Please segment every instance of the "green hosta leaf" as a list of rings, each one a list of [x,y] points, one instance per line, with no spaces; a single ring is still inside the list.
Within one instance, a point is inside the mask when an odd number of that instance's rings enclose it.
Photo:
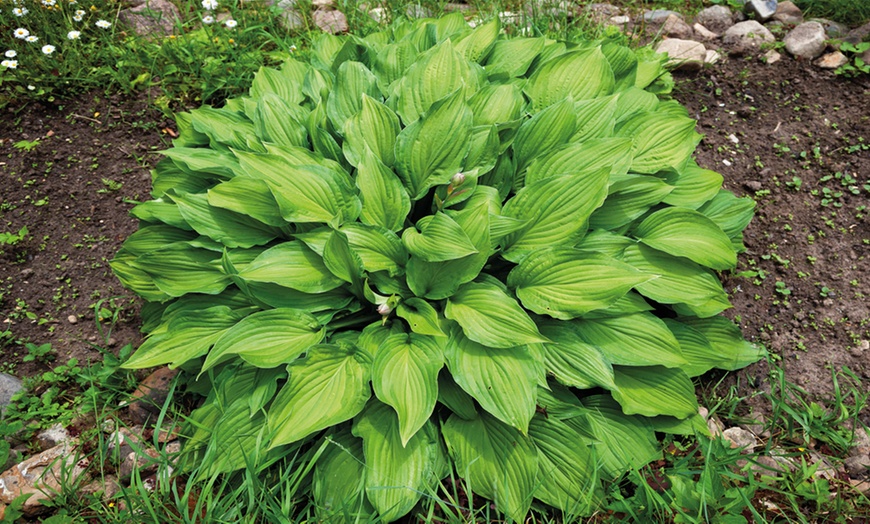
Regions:
[[[573,244],[581,239],[586,229],[585,222],[594,210],[602,204],[606,198],[609,167],[598,171],[581,175],[556,176],[540,180],[523,188],[504,205],[503,215],[528,222],[521,230],[506,237],[503,241],[505,249],[503,256],[507,259],[515,262],[520,260],[531,251],[560,244]]]
[[[157,250],[178,242],[183,242],[192,240],[197,237],[196,233],[184,230],[164,224],[141,226],[139,230],[131,234],[124,243],[124,251],[135,255],[139,255]]]
[[[533,252],[511,271],[506,283],[514,289],[523,306],[538,314],[547,315],[564,320],[574,318],[590,311],[609,307],[633,287],[649,280],[651,276],[643,273],[624,263],[606,256],[569,248],[552,248]]]
[[[297,105],[303,102],[304,98],[299,86],[303,81],[306,72],[310,66],[290,58],[285,62],[280,70],[265,67],[261,67],[255,75],[250,90],[250,96],[255,99],[260,99],[270,94],[276,95],[289,104]]]
[[[451,375],[457,384],[477,401],[483,409],[505,423],[518,429],[525,434],[528,430],[528,424],[534,414],[537,388],[534,359],[526,348],[520,346],[508,348],[493,348],[484,346],[471,340],[454,328],[445,349],[445,354]]]
[[[495,501],[497,509],[505,513],[516,522],[523,522],[530,507],[538,475],[538,462],[536,450],[530,439],[509,426],[484,413],[478,419],[466,420],[454,415],[449,418],[442,428],[442,433],[458,474],[465,478],[471,491]]]
[[[755,362],[764,357],[766,352],[762,349],[756,347],[744,339],[739,328],[732,322],[726,318],[719,316],[708,318],[699,318],[681,317],[679,320],[700,332],[710,343],[715,351],[720,357],[716,367],[728,370],[736,370]]]
[[[242,114],[227,108],[216,109],[209,106],[204,106],[191,111],[191,125],[195,130],[208,136],[213,149],[224,149],[229,148],[247,150],[247,137],[254,136],[254,128],[252,122]]]
[[[263,181],[244,177],[238,177],[225,182],[221,183],[208,190],[208,205],[225,209],[248,216],[269,226],[280,227],[287,225],[280,213],[280,209],[267,183]]]
[[[630,170],[637,173],[649,174],[669,168],[679,168],[685,164],[696,147],[701,136],[695,132],[695,121],[687,117],[658,111],[638,113],[620,124],[616,131],[616,136],[634,139],[633,158]]]
[[[299,241],[288,241],[267,250],[260,255],[249,265],[239,272],[239,277],[247,281],[256,282],[272,283],[307,293],[319,293],[332,290],[342,285],[342,280],[329,271],[322,258]]]
[[[654,94],[636,87],[631,87],[618,93],[616,113],[616,119],[621,122],[633,116],[637,113],[652,111],[659,105],[659,98]]]
[[[493,84],[482,87],[468,102],[473,114],[473,126],[484,126],[504,124],[520,119],[525,102],[522,95],[522,91],[516,86],[511,84]]]
[[[442,347],[432,337],[414,334],[390,335],[380,346],[375,354],[372,372],[372,384],[376,395],[383,402],[394,408],[398,416],[399,431],[402,446],[406,446],[408,442],[430,418],[438,396],[438,374],[444,363]]]
[[[358,113],[363,107],[363,96],[379,97],[376,78],[363,63],[352,61],[345,61],[338,68],[335,87],[330,94],[326,106],[327,115],[334,128],[340,131],[344,129],[345,123],[350,117]]]
[[[494,17],[490,22],[479,26],[469,33],[455,44],[456,51],[462,55],[467,60],[473,62],[481,62],[485,59],[495,43],[499,35],[500,25],[498,17]]]
[[[494,348],[509,348],[520,345],[547,341],[539,332],[535,324],[524,310],[517,304],[516,300],[496,285],[486,283],[467,283],[446,301],[445,316],[459,324],[467,337],[476,342]]]
[[[385,166],[392,166],[395,162],[395,153],[394,149],[397,136],[400,130],[399,120],[395,113],[386,106],[363,92],[361,103],[361,110],[347,119],[344,125],[344,137],[343,148],[344,154],[350,164],[357,167],[364,161],[367,147]]]
[[[360,190],[360,194],[363,204],[360,220],[365,224],[383,227],[393,231],[397,231],[403,228],[405,220],[411,209],[410,197],[399,179],[393,171],[385,166],[371,151],[366,151],[358,167],[356,183]]]
[[[355,347],[326,344],[311,347],[304,359],[295,361],[288,366],[290,379],[277,395],[269,411],[268,416],[272,448],[300,440],[313,433],[352,418],[363,409],[371,394],[370,383],[371,356]]]
[[[538,111],[570,96],[574,101],[587,100],[612,93],[615,82],[613,72],[606,58],[598,46],[566,53],[546,62],[533,73],[524,90],[531,100],[534,110]]]
[[[648,211],[653,206],[660,203],[674,188],[658,178],[649,176],[629,175],[620,178],[610,186],[608,196],[603,205],[593,213],[590,219],[590,228],[597,229],[618,229],[630,223]]]
[[[392,276],[399,274],[402,268],[407,262],[408,254],[402,242],[397,235],[388,229],[380,227],[355,223],[348,223],[339,230],[346,235],[349,246],[360,258],[365,270],[370,272],[381,271],[386,271]]]
[[[346,235],[339,231],[332,231],[324,247],[323,256],[323,261],[326,266],[334,275],[351,284],[350,288],[352,292],[358,296],[362,296],[362,280],[365,269],[360,256],[350,248]]]
[[[582,389],[590,389],[596,387],[611,389],[615,388],[612,366],[599,349],[585,341],[578,333],[573,323],[557,321],[544,321],[539,324],[542,333],[553,342],[542,345],[542,355],[547,372],[553,375],[558,382],[565,385]]]
[[[230,282],[229,278],[220,271],[219,254],[208,250],[191,248],[183,245],[175,244],[154,252],[143,254],[131,264],[136,268],[147,273],[159,289],[168,295],[176,297],[189,293],[217,294],[223,291]]]
[[[349,428],[343,428],[338,431],[327,435],[324,439],[327,443],[327,447],[315,464],[312,483],[312,491],[318,516],[327,521],[355,516],[365,520],[375,511],[364,495],[366,468],[361,439],[353,436]]]
[[[660,365],[672,368],[679,367],[687,363],[681,354],[679,343],[661,320],[649,313],[636,313],[615,317],[589,318],[574,321],[577,331],[586,342],[600,349],[611,363],[619,365],[634,366]]]
[[[436,427],[430,422],[405,443],[400,435],[399,422],[394,411],[384,404],[372,402],[354,422],[353,433],[363,439],[363,449],[366,462],[366,491],[368,498],[379,513],[379,518],[388,523],[408,513],[416,504],[424,493],[434,489],[447,470],[447,462]]]
[[[713,199],[698,208],[698,211],[706,216],[722,229],[731,240],[733,249],[740,252],[745,250],[742,241],[742,232],[751,221],[756,204],[750,197],[738,198],[731,192],[721,190]]]
[[[171,195],[184,219],[197,232],[229,247],[238,247],[247,248],[257,245],[264,245],[277,237],[278,231],[250,217],[232,211],[209,205],[208,195],[203,194],[189,194],[185,195]]]
[[[206,148],[197,148],[175,147],[161,153],[190,170],[199,173],[199,177],[205,174],[224,179],[229,179],[234,177],[238,168],[238,163],[230,153]]]
[[[453,175],[460,171],[463,160],[468,152],[471,133],[472,115],[465,102],[462,90],[457,90],[432,105],[430,110],[418,120],[401,131],[397,139],[396,148],[396,169],[413,200],[419,200],[431,186],[448,183]]]
[[[312,222],[339,223],[357,218],[360,211],[360,201],[356,195],[350,178],[338,168],[324,162],[300,158],[294,149],[279,147],[268,147],[270,153],[264,154],[236,152],[243,170],[252,178],[264,180],[269,184],[285,219],[292,222]]]
[[[715,223],[700,213],[692,210],[681,208],[666,208],[653,213],[634,229],[633,235],[646,245],[673,255],[685,257],[704,266],[722,270],[736,267],[736,254],[732,248],[731,241]]]
[[[423,335],[438,336],[446,336],[441,327],[441,320],[436,310],[425,300],[418,298],[408,298],[399,303],[396,309],[396,314],[400,317],[406,320],[411,330],[415,333]]]
[[[639,285],[635,288],[644,295],[662,304],[672,304],[681,303],[699,312],[698,316],[712,316],[729,307],[728,297],[716,275],[708,269],[682,257],[675,257],[641,244],[637,244],[625,249],[623,257],[624,262],[646,273],[657,277]]]
[[[154,223],[161,222],[183,230],[192,231],[192,229],[184,220],[178,208],[174,203],[158,199],[144,202],[135,206],[130,212],[132,216],[144,221]]]
[[[501,40],[495,43],[486,63],[486,71],[490,78],[503,75],[509,77],[519,77],[524,75],[533,61],[541,52],[545,43],[545,38],[518,38]]]
[[[308,114],[307,109],[292,105],[275,94],[266,94],[257,101],[257,110],[254,116],[256,133],[263,141],[285,146],[291,146],[308,147],[308,131],[302,123],[306,121]]]
[[[617,96],[609,96],[590,100],[581,101],[576,103],[574,109],[576,117],[576,130],[569,140],[573,142],[583,142],[593,139],[611,137],[616,121],[614,117],[617,107]]]
[[[438,401],[449,408],[456,415],[467,420],[474,420],[478,415],[474,399],[458,386],[452,378],[450,373],[447,369],[443,369],[438,378]]]
[[[326,331],[312,315],[295,309],[282,308],[259,312],[246,317],[220,337],[203,364],[202,372],[237,354],[249,364],[263,368],[269,368],[292,362],[310,347],[322,341]]]
[[[209,440],[209,452],[215,457],[200,473],[207,476],[219,473],[227,473],[244,468],[250,465],[257,465],[261,463],[267,454],[262,445],[265,430],[264,417],[262,413],[251,413],[246,402],[242,399],[233,402],[225,408],[212,426],[213,430]]]
[[[315,293],[306,293],[271,283],[246,282],[247,287],[253,299],[274,308],[294,308],[313,313],[331,310],[335,311],[340,310],[348,306],[353,298],[348,291],[342,288],[337,288],[330,291]]]
[[[396,110],[405,124],[409,127],[426,113],[438,101],[455,95],[463,101],[477,90],[476,78],[468,61],[455,51],[450,41],[444,41],[428,51],[410,67],[398,88]],[[404,156],[398,153],[400,159]]]
[[[597,460],[590,441],[583,438],[573,429],[566,424],[554,418],[541,416],[536,416],[532,420],[528,434],[536,446],[539,466],[538,485],[534,493],[536,498],[571,515],[589,515],[593,513],[603,497],[603,491],[598,480]]]
[[[418,222],[420,232],[410,227],[403,232],[402,241],[411,254],[427,262],[438,262],[457,259],[478,252],[475,246],[461,227],[452,218],[441,212]]]
[[[594,395],[583,399],[582,403],[588,410],[585,417],[597,438],[594,444],[596,454],[606,474],[613,478],[632,470],[637,470],[649,463],[661,458],[661,449],[652,427],[645,417],[624,415],[618,404],[608,395]]]
[[[638,60],[634,51],[629,47],[617,44],[613,42],[609,42],[602,45],[601,49],[611,66],[616,82],[616,91],[621,91],[627,88],[634,88],[636,77]]]
[[[567,142],[574,133],[576,128],[576,119],[574,111],[574,105],[569,97],[559,102],[554,103],[524,122],[518,129],[514,143],[514,158],[517,164],[517,171],[521,172],[537,157],[546,153]]]
[[[714,368],[723,360],[723,356],[715,351],[712,345],[701,332],[688,325],[673,319],[662,319],[680,344],[681,351],[688,364],[680,368],[690,377],[699,376]]]
[[[373,62],[372,70],[378,78],[380,88],[382,92],[387,93],[391,91],[391,85],[402,76],[406,69],[412,65],[419,56],[417,48],[411,40],[406,39],[401,41],[384,46],[378,53]]]
[[[698,412],[698,405],[691,379],[680,369],[671,369],[660,366],[640,367],[615,366],[614,370],[616,389],[612,390],[613,397],[622,407],[626,415],[637,414],[647,416],[667,415],[679,418],[685,418]]]
[[[580,143],[570,143],[558,148],[543,156],[537,158],[529,167],[525,176],[525,184],[529,185],[541,180],[555,176],[570,175],[582,176],[598,172],[605,167],[610,167],[610,175],[626,174],[630,164],[630,152],[632,144],[631,140],[623,138],[604,138],[591,140]]]
[[[174,367],[205,354],[208,350],[223,334],[240,320],[241,316],[225,306],[218,306],[177,315],[168,323],[166,331],[152,335],[139,348],[136,353],[122,366],[129,369],[137,369],[169,364]]]
[[[692,161],[679,171],[673,170],[665,172],[666,181],[675,187],[662,202],[675,206],[695,209],[716,196],[723,182],[723,177],[714,171],[703,169]]]

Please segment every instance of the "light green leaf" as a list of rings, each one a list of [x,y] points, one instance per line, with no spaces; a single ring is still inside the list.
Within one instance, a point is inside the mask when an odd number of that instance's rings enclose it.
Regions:
[[[485,413],[473,420],[464,420],[454,414],[442,425],[442,433],[458,474],[466,480],[471,491],[495,501],[497,509],[505,513],[515,522],[523,522],[529,510],[538,474],[538,463],[536,449],[528,437]]]
[[[415,333],[423,335],[438,336],[446,336],[441,327],[441,320],[436,310],[426,301],[419,298],[414,297],[406,299],[399,303],[396,309],[396,314],[400,317],[406,320],[411,330]]]
[[[401,440],[398,420],[394,411],[387,406],[378,402],[372,402],[354,422],[353,433],[363,439],[363,447],[366,464],[366,491],[368,498],[379,513],[379,519],[385,522],[391,522],[407,514],[416,504],[423,494],[435,489],[436,484],[446,472],[447,462],[437,430],[431,421],[405,443]]]
[[[471,340],[462,334],[461,330],[454,328],[444,350],[451,376],[458,385],[478,402],[483,409],[505,423],[516,428],[523,433],[527,433],[529,422],[534,414],[537,389],[537,380],[534,370],[535,365],[533,357],[525,347],[499,348],[486,347]]]
[[[216,185],[208,190],[208,204],[216,207],[225,209],[249,216],[269,226],[280,227],[287,225],[281,214],[277,203],[267,183],[263,181],[245,177],[237,177],[228,181]]]
[[[257,110],[254,116],[256,133],[263,141],[286,146],[308,147],[308,131],[303,124],[308,116],[308,110],[302,107],[292,105],[275,94],[268,93],[257,100]]]
[[[343,427],[339,430],[325,436],[326,448],[315,463],[311,489],[318,517],[326,521],[350,517],[359,518],[363,521],[368,520],[374,511],[364,494],[366,470],[362,444],[362,440],[352,435],[349,427]]]
[[[680,344],[682,354],[688,363],[680,368],[690,377],[699,376],[714,368],[723,360],[723,356],[715,351],[712,345],[701,332],[688,325],[674,319],[666,318],[663,320]]]
[[[365,269],[360,256],[350,248],[346,235],[340,231],[332,231],[324,247],[323,256],[323,261],[326,267],[337,277],[351,284],[350,289],[358,296],[362,296],[362,280]]]
[[[508,286],[514,289],[524,307],[540,315],[546,315],[565,320],[574,318],[590,311],[609,307],[633,287],[649,280],[651,276],[613,258],[572,248],[552,248],[532,252],[511,271],[507,280]]]
[[[247,316],[220,337],[208,355],[202,367],[203,372],[234,355],[238,355],[249,364],[262,368],[269,368],[292,362],[310,347],[322,341],[326,331],[312,315],[296,309],[283,308],[264,311]]]
[[[686,373],[679,369],[672,369],[659,366],[635,367],[614,366],[616,389],[611,391],[614,399],[622,406],[623,412],[627,415],[637,414],[650,417],[664,415],[685,418],[698,412],[698,405],[694,390],[694,386]]]
[[[567,143],[570,137],[574,134],[576,127],[576,117],[574,111],[574,104],[570,98],[566,98],[558,102],[554,103],[525,121],[519,128],[513,143],[514,156],[517,166],[517,172],[522,173],[534,159],[551,151],[563,144]]]
[[[229,179],[234,177],[238,168],[238,163],[230,153],[207,148],[173,147],[160,153],[172,159],[175,163],[185,167],[189,170],[196,173],[196,178],[205,175],[211,175],[216,178]]]
[[[249,265],[239,272],[239,277],[247,281],[256,282],[272,283],[307,293],[318,293],[332,290],[342,285],[343,281],[328,270],[320,256],[299,241],[288,241],[267,250],[260,255]]]
[[[681,354],[679,344],[673,335],[663,322],[651,313],[637,313],[614,317],[590,318],[572,321],[583,340],[601,350],[610,362],[617,365],[636,366],[660,365],[672,368],[679,367],[687,363]]]
[[[367,147],[385,166],[392,166],[395,162],[395,148],[396,138],[400,131],[399,119],[394,112],[386,106],[363,92],[361,110],[347,119],[344,125],[344,137],[343,148],[344,154],[350,164],[358,168],[364,160]]]
[[[512,218],[527,221],[527,225],[519,231],[505,237],[503,241],[504,250],[503,257],[516,263],[530,252],[542,248],[562,244],[572,245],[581,239],[586,230],[585,222],[596,208],[605,201],[610,167],[581,175],[556,176],[537,181],[523,188],[505,204],[502,214]]]
[[[618,404],[608,395],[594,395],[583,398],[582,403],[588,410],[584,420],[589,423],[596,437],[594,448],[606,475],[615,478],[631,470],[638,470],[650,462],[661,458],[661,448],[651,425],[645,417],[624,415]]]
[[[363,63],[353,61],[345,61],[338,67],[335,87],[330,93],[326,106],[326,110],[329,120],[337,131],[341,132],[344,128],[346,121],[352,116],[358,113],[363,107],[363,96],[379,97],[380,93],[377,87],[376,78]]]
[[[421,220],[417,225],[420,229],[408,228],[403,232],[402,240],[408,251],[412,255],[428,262],[439,262],[457,259],[477,253],[477,249],[463,229],[450,217],[442,212],[438,212]]]
[[[615,386],[613,379],[613,369],[610,363],[599,349],[585,341],[578,333],[573,323],[552,320],[540,322],[539,326],[543,335],[553,341],[542,345],[542,355],[547,372],[553,375],[558,382],[565,385],[582,389],[590,389],[596,387],[601,387],[612,390]]]
[[[630,163],[630,157],[629,153],[632,145],[631,140],[623,138],[604,138],[586,141],[581,143],[573,142],[560,147],[536,159],[529,167],[525,176],[525,184],[529,185],[549,177],[567,175],[574,175],[581,176],[597,172],[606,167],[610,167],[610,175],[619,175],[627,173]]]
[[[707,318],[680,317],[679,321],[686,324],[700,332],[709,342],[720,358],[715,367],[729,370],[737,370],[757,361],[766,355],[766,351],[753,345],[744,339],[739,327],[725,317],[718,316]]]
[[[384,165],[371,151],[367,150],[364,154],[357,170],[356,183],[360,190],[360,194],[363,204],[360,219],[364,224],[379,226],[394,231],[404,228],[404,222],[411,209],[410,197],[395,173]]]
[[[473,62],[481,62],[485,59],[495,43],[499,35],[500,29],[500,22],[498,17],[494,17],[490,22],[480,25],[456,42],[455,47],[456,51],[462,55],[467,60]]]
[[[490,78],[504,75],[508,77],[519,77],[525,74],[531,64],[544,48],[545,38],[517,38],[500,40],[495,43],[486,63],[486,71]]]
[[[255,135],[253,124],[246,116],[227,107],[216,109],[207,105],[190,111],[193,129],[208,136],[213,150],[225,150],[229,147],[243,150],[247,149],[247,137]]]
[[[522,110],[525,103],[520,89],[512,84],[490,84],[481,88],[468,102],[473,114],[473,126],[480,126],[499,125],[518,120],[522,115]]]
[[[569,141],[574,142],[584,142],[594,139],[611,137],[616,121],[614,117],[617,106],[617,99],[615,95],[577,102],[574,107],[576,118],[576,129]]]
[[[679,168],[684,165],[694,151],[701,137],[695,130],[695,121],[689,117],[658,111],[654,112],[641,112],[629,118],[617,126],[616,136],[634,139],[633,156],[631,171],[638,173],[651,174],[669,168]]]
[[[429,419],[433,411],[438,395],[438,374],[444,363],[444,357],[441,345],[431,337],[417,334],[398,334],[387,337],[380,346],[374,357],[372,373],[372,383],[375,393],[380,400],[394,409],[398,415],[399,432],[402,446],[406,446],[408,442]]]
[[[716,196],[722,185],[723,177],[719,174],[713,171],[700,168],[693,160],[680,170],[669,170],[665,172],[665,180],[675,187],[662,202],[675,206],[696,209],[704,203]]]
[[[487,283],[468,283],[460,287],[456,294],[448,298],[444,316],[459,323],[468,338],[483,345],[495,348],[509,348],[526,344],[549,341],[539,333],[534,322],[522,308],[517,304],[516,300],[496,285]]]
[[[736,267],[736,254],[732,248],[731,241],[723,231],[710,219],[698,212],[682,208],[665,208],[652,214],[633,230],[633,235],[642,242],[647,245],[675,256],[681,256],[708,267],[721,270]]]
[[[134,255],[138,255],[158,250],[171,244],[193,240],[198,235],[194,232],[188,231],[164,224],[156,224],[142,226],[128,237],[123,246],[124,251]]]
[[[144,254],[129,264],[136,268],[147,273],[159,289],[170,296],[177,297],[189,293],[201,293],[215,295],[223,291],[230,282],[229,278],[220,271],[220,254],[207,250],[193,248],[175,243],[163,249]]]
[[[635,51],[630,47],[610,41],[602,45],[601,49],[611,66],[616,80],[616,91],[620,91],[634,86],[636,77],[638,60]]]
[[[524,90],[531,100],[534,111],[539,111],[567,97],[571,97],[575,101],[591,99],[612,93],[615,83],[614,75],[609,63],[599,47],[594,47],[569,52],[543,63],[531,76]]]
[[[407,262],[408,254],[401,240],[397,235],[388,229],[377,226],[367,225],[356,223],[348,223],[339,230],[346,235],[349,246],[359,257],[366,271],[372,272],[379,271],[386,271],[392,276],[399,274]]]
[[[270,444],[271,448],[301,440],[311,434],[354,417],[363,409],[371,394],[370,382],[371,356],[352,346],[322,344],[310,348],[305,358],[295,361],[288,366],[289,380],[277,395],[268,413],[268,424],[272,439]]]
[[[467,420],[474,420],[478,415],[474,399],[458,386],[452,378],[449,371],[443,368],[438,378],[438,401],[449,409],[458,416]]]
[[[273,68],[261,67],[255,75],[250,90],[250,98],[259,99],[271,93],[278,96],[289,104],[298,105],[305,99],[299,87],[304,79],[306,71],[311,67],[290,57],[279,70]]]
[[[396,169],[413,200],[419,200],[432,186],[448,183],[453,175],[461,170],[463,160],[467,155],[471,133],[472,116],[463,96],[462,90],[458,89],[451,94],[431,105],[431,109],[418,120],[401,131],[397,139],[396,148]]]
[[[593,213],[590,219],[590,228],[611,230],[618,229],[630,223],[648,211],[653,206],[660,203],[674,188],[656,177],[637,175],[628,175],[618,179],[611,184],[608,196],[603,205]]]
[[[698,208],[698,211],[706,216],[722,229],[732,242],[733,250],[740,252],[745,251],[742,241],[742,233],[751,220],[756,206],[755,201],[749,197],[739,198],[729,191],[720,190],[718,194],[711,200]]]
[[[215,206],[209,205],[208,196],[204,194],[171,195],[184,220],[197,232],[229,247],[237,247],[248,248],[258,245],[265,245],[278,236],[278,230],[248,216]]]

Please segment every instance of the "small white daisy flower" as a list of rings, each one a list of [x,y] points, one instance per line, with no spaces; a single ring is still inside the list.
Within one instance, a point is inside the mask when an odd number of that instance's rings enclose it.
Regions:
[[[112,24],[110,22],[101,19],[96,22],[95,23],[96,26],[105,29],[109,28]]]
[[[5,56],[8,58],[14,58],[16,55],[17,57],[17,52],[14,50],[8,50],[5,52]]]
[[[27,38],[29,34],[30,34],[28,30],[23,28],[18,28],[14,30],[14,35],[16,38],[23,39]]]
[[[32,43],[38,41],[39,38],[38,37],[34,35],[30,35],[25,38],[25,41]]]
[[[81,22],[83,18],[81,15],[74,15],[73,17],[74,21],[79,22]]]
[[[86,13],[86,11],[79,9],[75,11],[75,16],[81,17],[85,15]]]
[[[297,49],[298,48],[294,45],[291,45],[289,48],[290,52],[295,52]]]
[[[210,11],[218,8],[219,4],[217,0],[202,0],[201,4],[203,8]]]
[[[202,17],[202,23],[208,25],[214,23],[215,20],[213,16],[209,15],[206,15]]]
[[[41,0],[42,5],[48,7],[52,7],[56,4],[56,0]]]
[[[16,69],[19,63],[15,60],[2,60],[4,61],[0,62],[0,66],[2,66],[5,68],[12,69]]]
[[[33,91],[37,88],[36,87],[32,85],[28,85],[27,88],[28,90]]]
[[[57,49],[52,45],[48,44],[43,46],[42,47],[41,49],[44,55],[50,55]]]
[[[80,38],[80,31],[72,30],[74,31],[69,31],[67,34],[67,38],[70,40],[75,40]]]
[[[225,25],[226,27],[231,29],[236,27],[239,24],[233,19],[229,19],[225,21]]]
[[[25,16],[29,12],[27,8],[25,7],[15,7],[17,8],[13,8],[13,13],[15,16],[20,17]]]

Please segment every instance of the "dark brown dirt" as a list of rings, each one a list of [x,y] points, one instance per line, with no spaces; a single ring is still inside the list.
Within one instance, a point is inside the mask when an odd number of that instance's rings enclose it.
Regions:
[[[150,181],[149,166],[156,161],[157,151],[166,147],[162,131],[168,124],[164,116],[150,108],[146,99],[109,99],[98,96],[90,96],[56,106],[32,104],[5,111],[0,121],[0,232],[16,232],[27,226],[29,235],[14,246],[0,245],[0,328],[1,369],[23,377],[45,369],[37,363],[20,361],[28,351],[15,342],[51,343],[57,364],[76,357],[81,364],[101,357],[96,345],[116,350],[126,344],[140,344],[137,302],[121,286],[107,265],[126,237],[137,229],[137,221],[128,215],[133,201],[149,199]],[[101,311],[99,324],[94,312]]]
[[[822,399],[833,392],[832,372],[847,367],[862,379],[870,379],[870,321],[868,259],[870,252],[870,225],[865,217],[870,199],[870,81],[846,79],[785,57],[777,65],[766,65],[753,58],[731,58],[697,74],[678,76],[675,96],[699,122],[699,131],[706,135],[697,153],[700,165],[722,172],[727,189],[756,198],[759,212],[745,233],[748,251],[741,256],[739,271],[723,278],[735,306],[727,314],[738,320],[747,338],[768,348],[786,370],[788,379]],[[117,282],[106,263],[138,224],[128,214],[132,200],[146,200],[149,187],[148,168],[159,158],[155,152],[168,146],[164,129],[172,124],[162,115],[150,109],[146,100],[117,100],[91,96],[56,107],[31,105],[4,114],[0,126],[0,174],[0,233],[29,227],[29,238],[0,255],[0,331],[11,331],[1,343],[0,369],[24,376],[41,370],[40,365],[20,362],[24,350],[10,339],[52,344],[61,363],[74,356],[83,362],[100,357],[95,345],[119,347],[140,342],[136,302]],[[746,397],[770,388],[767,365],[762,363],[740,372],[725,382]],[[118,322],[105,321],[100,334],[94,311],[96,305],[119,312]],[[30,151],[15,143],[40,140]]]

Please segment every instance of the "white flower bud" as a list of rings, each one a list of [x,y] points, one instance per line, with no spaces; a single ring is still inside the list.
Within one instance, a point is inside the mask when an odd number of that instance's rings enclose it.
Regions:
[[[378,306],[377,310],[380,315],[385,316],[389,315],[392,311],[392,308],[386,303],[385,303]]]
[[[464,183],[466,177],[465,177],[464,173],[460,172],[454,175],[451,179],[451,183],[454,187],[458,187]]]

